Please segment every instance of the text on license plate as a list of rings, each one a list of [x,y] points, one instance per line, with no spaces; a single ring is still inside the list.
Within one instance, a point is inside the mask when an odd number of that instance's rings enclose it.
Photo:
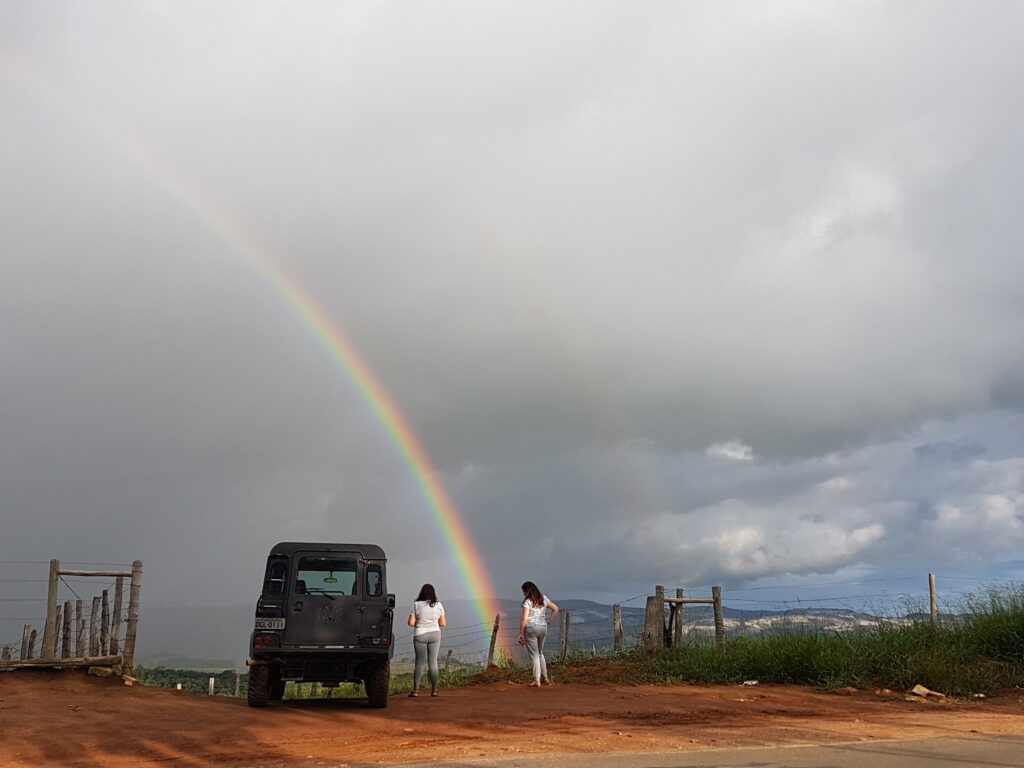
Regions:
[[[283,630],[285,627],[285,618],[255,618],[255,630]]]

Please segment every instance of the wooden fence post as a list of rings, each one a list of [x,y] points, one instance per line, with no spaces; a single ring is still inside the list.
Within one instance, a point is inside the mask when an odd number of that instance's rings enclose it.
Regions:
[[[88,655],[85,645],[85,620],[83,616],[83,600],[77,599],[75,606],[76,628],[76,638],[75,642],[76,652],[76,657],[83,658]]]
[[[235,678],[234,697],[236,698],[240,697],[240,677],[241,673],[236,670],[235,673]]]
[[[113,613],[111,617],[109,655],[118,655],[120,651],[119,647],[120,641],[122,604],[124,585],[124,577],[117,577],[116,580],[113,609]]]
[[[676,603],[675,621],[672,644],[675,649],[682,646],[683,633],[684,603]],[[676,598],[680,599],[684,598],[684,588],[676,588]]]
[[[100,655],[107,655],[109,650],[109,632],[110,618],[108,590],[104,589],[101,594],[101,604],[102,608],[101,613],[100,636]]]
[[[500,622],[500,613],[495,615],[495,618],[490,641],[486,667],[489,668],[494,666],[494,658],[496,642],[499,630]]]
[[[8,644],[5,644],[0,651],[0,660],[5,661],[11,660],[12,650],[12,646]]]
[[[60,657],[60,639],[62,624],[63,606],[58,603],[54,617],[54,655],[52,658],[56,659]]]
[[[142,568],[142,560],[134,560],[132,566],[127,626],[122,661],[122,668],[124,672],[130,674],[133,666],[139,613],[139,601],[141,588]]]
[[[930,620],[932,628],[937,628],[938,624],[938,614],[935,573],[929,573],[928,576],[930,599]]]
[[[621,615],[621,606],[616,603],[613,607],[614,641],[614,650],[618,651],[622,649],[623,643],[623,633]]]
[[[61,658],[71,658],[71,630],[73,619],[71,612],[71,601],[64,601],[61,652]]]
[[[644,646],[650,650],[656,650],[664,647],[664,598],[662,593],[661,597],[657,594],[647,597],[644,634]]]
[[[56,659],[56,622],[58,582],[60,566],[59,561],[53,558],[50,562],[47,604],[47,614],[45,622],[41,656],[46,659]]]
[[[25,624],[23,628],[23,632],[20,650],[20,659],[24,660],[28,658],[29,648],[29,638],[31,630],[31,624]]]
[[[215,687],[215,677],[210,677],[208,681],[208,695],[214,695]]]
[[[447,674],[449,670],[450,661],[453,653],[453,649],[449,648],[447,651],[445,662],[445,673]]]
[[[561,614],[562,617],[560,627],[559,650],[559,658],[564,660],[568,654],[570,623],[570,611],[562,609]]]
[[[29,637],[28,648],[28,652],[27,659],[32,659],[37,638],[37,629],[32,629]]]
[[[715,635],[716,646],[720,648],[724,647],[725,639],[724,617],[721,596],[721,586],[712,586],[712,594],[714,613]]]
[[[89,649],[88,656],[93,657],[99,655],[99,642],[98,625],[100,609],[100,600],[99,596],[94,596],[92,600],[89,621]]]

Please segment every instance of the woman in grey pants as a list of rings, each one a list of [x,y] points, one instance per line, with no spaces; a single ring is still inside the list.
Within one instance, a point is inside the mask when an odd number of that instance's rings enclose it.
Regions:
[[[447,626],[443,605],[438,601],[434,587],[430,584],[423,584],[407,623],[414,628],[413,642],[415,654],[415,661],[413,687],[409,697],[416,697],[425,666],[428,670],[431,684],[432,696],[438,696],[438,656],[440,644],[440,628]]]
[[[539,687],[543,684],[550,684],[547,672],[543,648],[548,625],[552,622],[559,612],[558,606],[544,596],[534,582],[528,581],[522,584],[524,599],[520,630],[519,643],[526,646],[532,660],[534,680],[529,687]],[[548,609],[552,610],[549,617],[547,613]]]

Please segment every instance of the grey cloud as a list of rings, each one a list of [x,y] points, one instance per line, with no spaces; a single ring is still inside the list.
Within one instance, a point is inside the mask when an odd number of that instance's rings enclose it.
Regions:
[[[914,452],[918,457],[951,461],[963,461],[984,454],[986,449],[983,444],[962,437],[954,440],[946,440],[923,444],[915,447]]]
[[[264,3],[109,4],[104,15],[74,4],[5,4],[0,32],[0,271],[0,513],[18,525],[5,547],[45,559],[53,548],[101,561],[108,546],[146,556],[169,600],[180,582],[180,552],[207,564],[190,572],[191,594],[213,601],[242,592],[271,538],[377,538],[390,542],[401,579],[415,582],[422,567],[458,584],[458,575],[403,459],[354,386],[279,292],[261,280],[233,238],[240,231],[301,285],[353,342],[405,412],[503,585],[531,572],[582,592],[596,578],[645,583],[666,571],[688,579],[729,579],[884,562],[898,544],[982,559],[1005,555],[1018,518],[1010,467],[1020,456],[1021,233],[1018,229],[1022,60],[1017,7],[947,4],[774,6],[586,3],[278,6]],[[750,461],[732,462],[705,453],[729,440],[750,448]]]

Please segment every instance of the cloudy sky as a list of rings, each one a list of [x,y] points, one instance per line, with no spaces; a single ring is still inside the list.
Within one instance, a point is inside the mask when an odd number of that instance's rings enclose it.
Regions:
[[[296,283],[353,344],[400,406],[464,518],[504,598],[530,577],[555,596],[621,600],[661,583],[699,589],[895,580],[938,574],[980,579],[1024,576],[1024,201],[1022,5],[1010,2],[528,3],[0,2],[0,580],[28,573],[13,561],[146,562],[145,596],[154,606],[253,602],[268,547],[278,540],[378,541],[392,557],[392,588],[404,594],[429,579],[444,596],[466,597],[450,551],[397,448],[345,372],[255,264],[265,258]],[[0,618],[31,610],[0,601]]]

